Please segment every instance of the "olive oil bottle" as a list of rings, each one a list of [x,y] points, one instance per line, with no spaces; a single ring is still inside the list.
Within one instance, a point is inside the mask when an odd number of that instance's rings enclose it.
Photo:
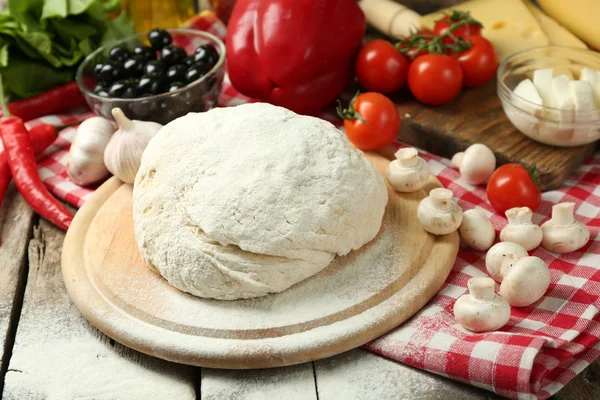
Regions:
[[[154,28],[174,28],[178,27],[184,22],[195,15],[197,12],[197,0],[122,0],[125,9],[130,18],[135,24],[135,28],[137,32],[142,32],[150,30]]]

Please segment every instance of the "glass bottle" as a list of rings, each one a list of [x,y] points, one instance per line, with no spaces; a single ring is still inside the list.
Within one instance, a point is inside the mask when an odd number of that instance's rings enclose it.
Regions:
[[[122,0],[125,9],[130,18],[135,24],[135,28],[137,32],[142,32],[157,28],[176,28],[196,14],[196,0]]]

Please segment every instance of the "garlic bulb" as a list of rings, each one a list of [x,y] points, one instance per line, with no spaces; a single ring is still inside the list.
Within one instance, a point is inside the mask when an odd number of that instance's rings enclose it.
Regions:
[[[119,125],[119,129],[115,133],[108,144],[104,153],[104,162],[109,171],[125,183],[133,184],[135,177],[140,166],[142,154],[150,140],[162,127],[159,123],[134,120],[129,120],[120,108],[114,108],[111,113]]]
[[[82,186],[89,185],[102,179],[110,174],[104,163],[104,151],[115,129],[112,123],[107,119],[100,117],[92,117],[82,122],[78,128],[73,142],[70,149],[69,156],[66,166],[66,169],[69,179],[75,183]]]

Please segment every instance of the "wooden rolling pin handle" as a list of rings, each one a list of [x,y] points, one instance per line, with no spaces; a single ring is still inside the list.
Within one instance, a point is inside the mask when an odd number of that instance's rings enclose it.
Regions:
[[[419,23],[421,16],[414,11],[406,7],[391,0],[363,0],[358,3],[363,11],[368,22],[381,32],[396,39],[400,39],[410,35],[411,31],[419,29]]]

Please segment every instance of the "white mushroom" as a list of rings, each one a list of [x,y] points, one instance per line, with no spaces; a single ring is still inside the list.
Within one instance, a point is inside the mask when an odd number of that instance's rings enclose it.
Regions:
[[[486,255],[485,260],[486,268],[491,277],[498,282],[502,282],[503,278],[502,271],[509,268],[520,259],[529,255],[527,252],[521,245],[510,242],[499,242],[490,248]]]
[[[430,191],[429,196],[423,199],[418,206],[417,217],[421,225],[426,231],[436,235],[444,235],[456,231],[462,222],[463,214],[461,208],[452,200],[453,194],[451,190],[443,188],[437,188]]]
[[[502,230],[500,233],[500,240],[504,242],[511,242],[519,244],[524,247],[527,251],[532,250],[541,244],[543,235],[542,229],[538,225],[531,223],[532,215],[532,210],[528,207],[515,207],[506,211],[505,214],[509,222]]]
[[[542,224],[543,236],[542,244],[544,248],[557,253],[567,253],[575,251],[584,246],[588,241],[590,237],[589,228],[574,218],[574,209],[575,203],[569,202],[555,204],[552,209],[552,216],[550,220]]]
[[[418,156],[418,151],[414,148],[402,148],[395,153],[396,159],[389,163],[386,173],[387,179],[394,189],[400,192],[413,192],[419,190],[428,182],[430,174],[430,170],[427,162]]]
[[[452,157],[451,164],[454,168],[458,168],[462,177],[470,184],[479,184],[483,183],[489,178],[496,168],[496,159],[494,153],[486,146],[482,144],[473,144],[466,149],[464,153],[462,152],[457,153]]]
[[[490,220],[484,212],[480,208],[464,211],[462,223],[459,228],[460,235],[465,243],[466,244],[473,249],[479,251],[484,251],[490,248],[494,241],[496,236],[494,228]]]
[[[529,305],[540,299],[548,288],[550,281],[550,275],[548,267],[544,261],[536,257],[532,257],[528,256],[527,252],[521,245],[510,242],[500,242],[495,245],[488,251],[485,261],[488,272],[494,280],[501,282],[500,289],[500,295],[507,300],[510,305],[520,307]]]
[[[475,332],[480,332],[493,331],[499,329],[507,323],[510,317],[510,307],[506,300],[494,293],[495,283],[491,278],[485,277],[470,278],[467,284],[470,293],[462,296],[456,300],[453,311],[456,321],[460,323],[465,328]]]
[[[517,307],[522,307],[527,306],[535,302],[541,298],[549,287],[550,281],[550,273],[546,263],[538,257],[527,256],[520,259],[508,270],[503,272],[504,278],[500,286],[500,295],[511,305]]]

